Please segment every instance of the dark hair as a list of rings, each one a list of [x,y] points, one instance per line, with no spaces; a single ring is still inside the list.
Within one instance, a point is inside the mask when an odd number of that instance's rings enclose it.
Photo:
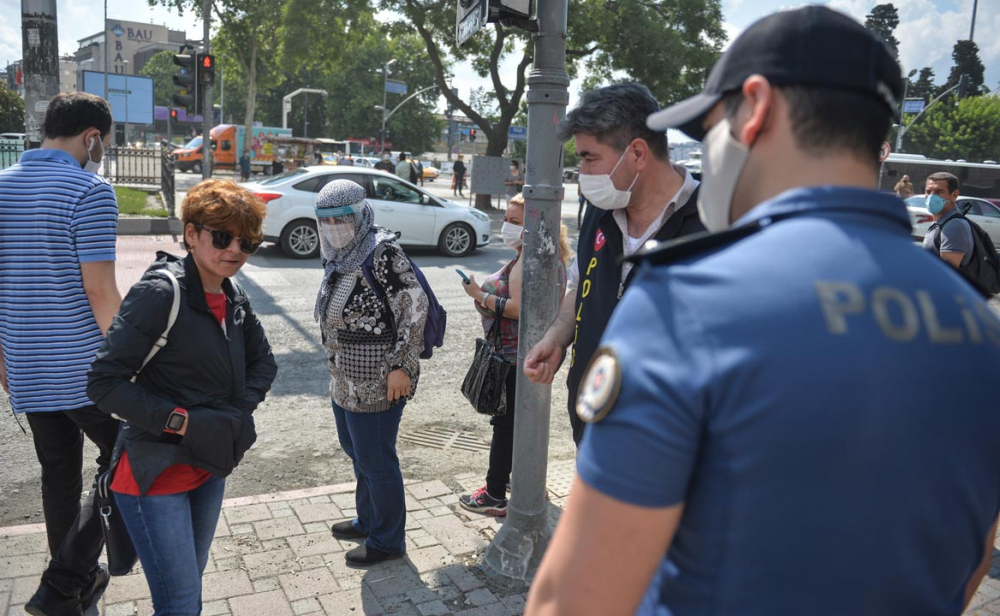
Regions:
[[[646,124],[647,117],[659,110],[660,106],[648,88],[638,83],[623,83],[593,90],[584,94],[577,107],[567,114],[557,127],[557,136],[563,143],[579,133],[593,136],[601,143],[623,151],[634,139],[644,139],[655,157],[661,160],[669,160],[666,132],[650,130]]]
[[[931,181],[935,182],[942,181],[947,181],[948,192],[952,193],[959,190],[959,179],[953,174],[946,172],[937,172],[927,176],[927,181]]]
[[[892,114],[883,102],[869,94],[843,89],[795,85],[776,87],[784,96],[788,103],[792,133],[797,146],[804,151],[819,155],[832,151],[848,152],[873,164],[878,164],[879,152],[891,126]],[[725,95],[724,102],[727,117],[733,118],[744,98],[740,90]]]
[[[76,136],[91,128],[97,128],[100,132],[102,139],[110,132],[113,122],[111,108],[105,100],[95,95],[83,92],[59,94],[52,98],[46,111],[43,126],[44,138],[51,139]]]
[[[516,160],[512,160],[511,163],[515,168],[519,168],[519,162],[515,159]]]

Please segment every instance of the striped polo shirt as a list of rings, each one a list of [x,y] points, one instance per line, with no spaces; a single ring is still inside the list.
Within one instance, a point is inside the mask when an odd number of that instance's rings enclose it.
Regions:
[[[103,339],[83,286],[80,263],[115,260],[117,221],[118,214],[115,193],[108,180],[83,170],[78,162],[66,152],[55,149],[25,150],[18,164],[0,172],[0,336],[13,409],[16,413],[72,410],[93,404],[86,396],[87,372]]]

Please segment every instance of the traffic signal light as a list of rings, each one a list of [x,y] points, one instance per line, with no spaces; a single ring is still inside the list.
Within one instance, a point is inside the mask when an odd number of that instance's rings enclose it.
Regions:
[[[476,129],[471,129],[470,132],[470,140],[471,142],[475,142],[476,138]]]
[[[189,116],[196,115],[198,106],[199,92],[197,77],[197,56],[190,53],[186,54],[182,53],[173,55],[174,64],[181,67],[179,73],[173,76],[173,83],[181,88],[180,93],[174,94],[172,98],[175,105],[185,108]]]
[[[177,109],[170,109],[170,119],[173,121],[177,121],[179,116],[179,113]]]
[[[214,56],[209,54],[198,54],[198,80],[199,86],[210,86],[214,84],[215,78],[215,63]]]

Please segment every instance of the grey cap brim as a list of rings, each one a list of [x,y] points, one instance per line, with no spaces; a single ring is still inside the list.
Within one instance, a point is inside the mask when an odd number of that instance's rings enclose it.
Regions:
[[[647,125],[651,130],[663,131],[670,128],[674,128],[680,130],[693,139],[700,141],[704,138],[706,132],[702,126],[704,118],[708,113],[722,98],[722,94],[708,94],[703,92],[651,115],[647,119]]]

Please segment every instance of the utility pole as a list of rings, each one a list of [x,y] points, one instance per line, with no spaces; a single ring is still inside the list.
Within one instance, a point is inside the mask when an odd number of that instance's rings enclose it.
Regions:
[[[974,0],[973,5],[972,17],[970,30],[969,41],[974,43],[974,35],[975,25],[977,13],[978,4],[978,0]]]
[[[203,116],[202,171],[203,180],[211,178],[213,162],[211,158],[211,139],[210,135],[213,119],[213,101],[211,85],[199,85],[203,92],[203,99],[202,112]],[[203,54],[210,54],[210,32],[212,0],[203,0]],[[200,72],[196,70],[196,79]]]
[[[556,135],[556,121],[563,118],[567,107],[569,79],[566,70],[567,0],[536,0],[537,31],[534,35],[534,63],[528,81],[528,128],[526,180],[523,190],[526,206],[523,256],[522,301],[518,350],[512,489],[506,521],[484,554],[482,567],[490,577],[508,586],[526,587],[533,577],[551,538],[552,528],[546,494],[546,483],[551,397],[551,385],[534,384],[523,374],[523,360],[528,350],[539,341],[557,314],[561,292],[558,268],[562,196],[562,145]]]
[[[43,139],[42,128],[46,111],[50,100],[59,92],[59,72],[57,14],[56,0],[21,0],[22,18],[22,42],[23,58],[22,65],[25,100],[25,130],[28,140],[32,147],[38,147]]]

